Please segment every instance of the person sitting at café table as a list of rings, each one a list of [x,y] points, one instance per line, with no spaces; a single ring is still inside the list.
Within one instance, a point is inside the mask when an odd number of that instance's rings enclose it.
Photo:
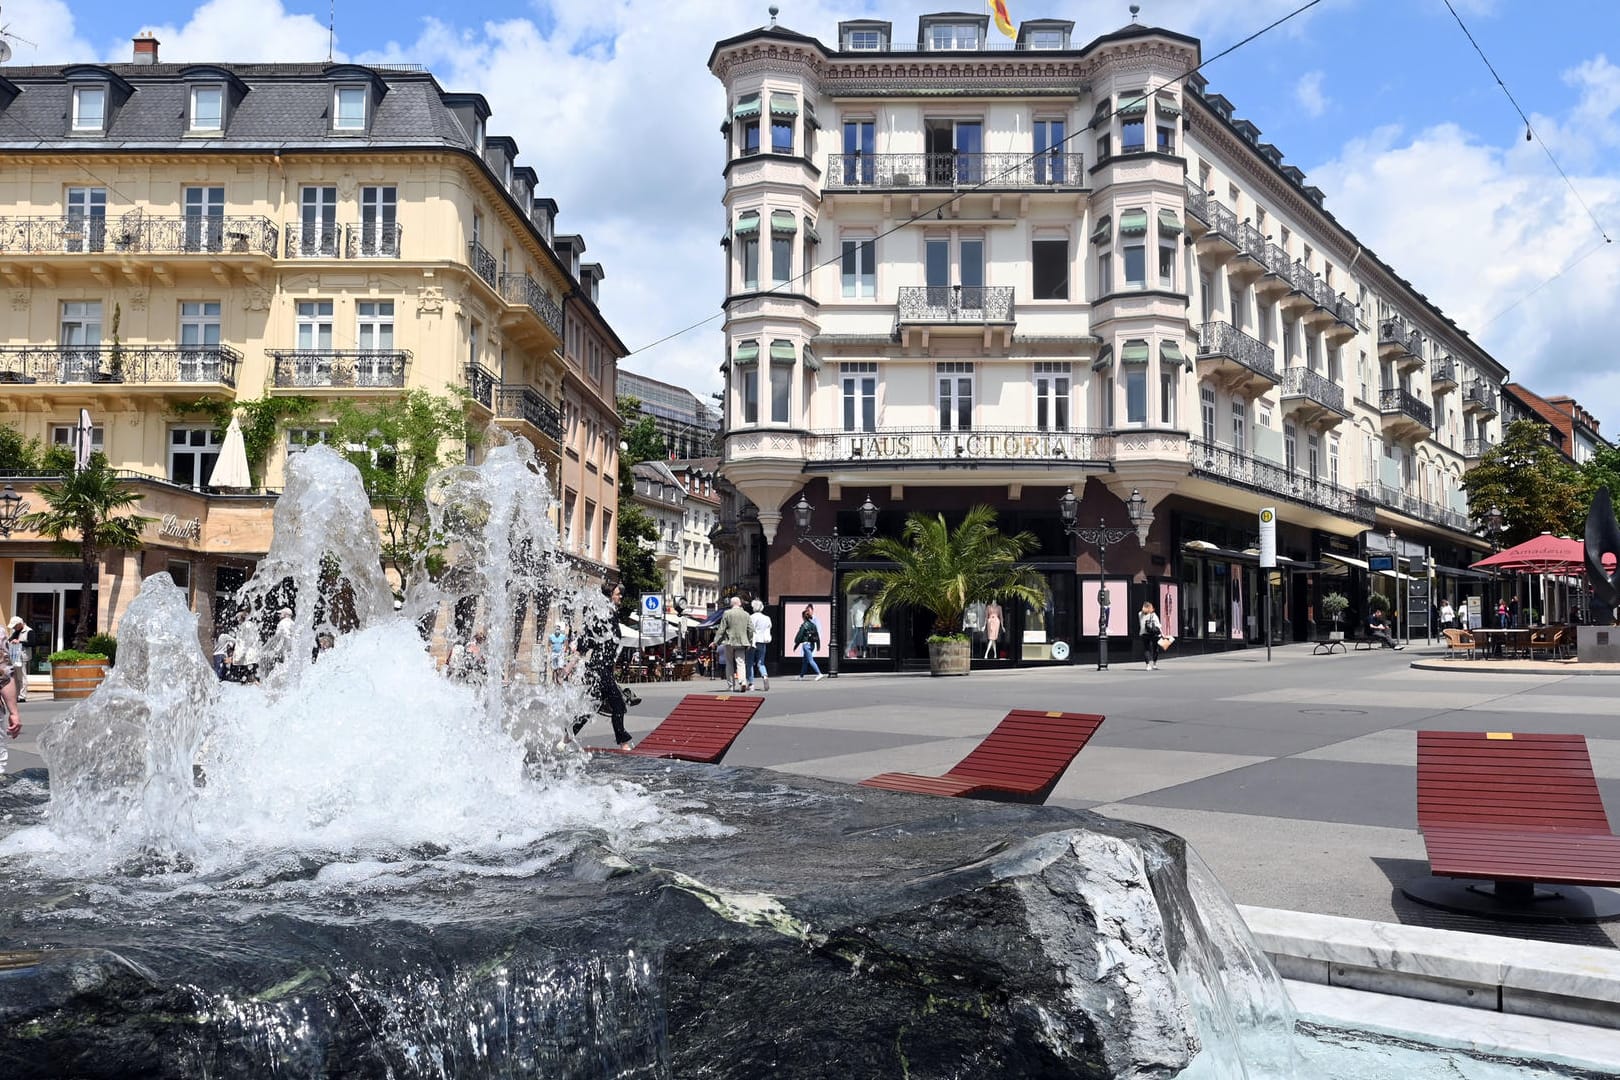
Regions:
[[[1371,638],[1381,642],[1384,646],[1398,651],[1404,648],[1393,640],[1382,609],[1378,608],[1373,611],[1367,622],[1367,629]]]

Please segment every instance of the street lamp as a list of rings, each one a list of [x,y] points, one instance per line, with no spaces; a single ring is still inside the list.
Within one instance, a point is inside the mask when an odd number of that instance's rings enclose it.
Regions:
[[[1108,624],[1110,599],[1106,584],[1106,552],[1109,546],[1134,535],[1141,546],[1142,536],[1138,528],[1146,519],[1146,501],[1135,488],[1126,502],[1129,519],[1134,527],[1127,529],[1108,528],[1105,522],[1100,522],[1097,528],[1080,527],[1077,520],[1079,504],[1071,486],[1060,500],[1060,511],[1065,532],[1083,542],[1096,546],[1099,559],[1099,579],[1098,670],[1106,670],[1108,666]]]
[[[1405,605],[1400,604],[1401,597],[1400,590],[1400,576],[1402,572],[1400,567],[1399,542],[1396,533],[1392,526],[1387,534],[1391,556],[1391,571],[1394,575],[1394,585],[1395,595],[1394,599],[1401,614],[1392,630],[1395,641],[1401,641],[1400,624],[1403,618],[1409,624],[1410,616],[1405,609]],[[1408,604],[1410,601],[1410,596],[1408,591]]]
[[[801,492],[801,497],[794,507],[795,520],[800,534],[798,540],[832,556],[833,586],[829,636],[829,677],[837,678],[841,648],[839,633],[841,625],[838,572],[840,559],[876,533],[878,510],[868,494],[858,511],[862,535],[857,537],[845,537],[838,534],[836,511],[834,515],[832,533],[824,535],[810,534],[808,530],[812,519],[813,509]]]
[[[1491,545],[1493,552],[1499,549],[1499,543],[1497,537],[1507,529],[1502,512],[1496,505],[1492,505],[1486,515],[1486,530],[1487,538]]]
[[[29,512],[29,504],[18,494],[9,482],[0,493],[0,536],[10,538],[21,517]]]

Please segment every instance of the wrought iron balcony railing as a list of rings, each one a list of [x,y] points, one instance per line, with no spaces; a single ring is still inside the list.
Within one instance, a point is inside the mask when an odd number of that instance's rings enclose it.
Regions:
[[[1489,439],[1476,437],[1463,440],[1463,455],[1466,460],[1477,460],[1481,458],[1491,449],[1493,444]]]
[[[1371,523],[1375,516],[1374,508],[1355,492],[1324,479],[1309,476],[1221,444],[1195,439],[1190,442],[1193,473],[1264,494],[1278,496],[1363,523]]]
[[[273,379],[275,387],[334,388],[399,388],[405,386],[405,373],[411,354],[406,350],[328,350],[273,351],[269,353],[273,363]]]
[[[383,224],[364,222],[347,228],[345,251],[348,258],[400,258],[402,230],[398,223]]]
[[[1014,320],[1014,291],[1012,287],[927,286],[923,287],[899,287],[897,299],[899,323],[959,323],[974,324],[1009,323]]]
[[[1209,198],[1207,191],[1189,178],[1185,182],[1185,196],[1187,213],[1208,225],[1210,223],[1208,206]]]
[[[30,217],[0,217],[0,254],[105,253],[185,254],[196,253],[276,255],[279,230],[265,217],[170,216],[153,218],[135,210],[114,220],[96,216]]]
[[[1397,346],[1412,356],[1421,356],[1421,332],[1410,328],[1399,318],[1383,318],[1379,325],[1379,343],[1381,347],[1387,345]]]
[[[1283,372],[1282,384],[1282,398],[1303,397],[1316,402],[1341,414],[1348,415],[1344,402],[1344,393],[1342,388],[1321,374],[1306,367],[1292,367]]]
[[[1272,348],[1225,322],[1215,321],[1200,325],[1198,353],[1199,357],[1224,357],[1235,361],[1255,372],[1273,380],[1277,377]]]
[[[235,387],[242,356],[234,349],[225,345],[195,346],[101,346],[89,347],[55,346],[0,346],[0,383],[19,384],[208,384]]]
[[[1489,384],[1477,379],[1466,388],[1464,397],[1466,405],[1479,411],[1495,414],[1498,410],[1496,396]]]
[[[1264,267],[1268,265],[1267,260],[1266,241],[1259,229],[1249,222],[1245,221],[1238,226],[1238,245],[1244,254],[1254,259]]]
[[[1462,532],[1471,532],[1472,526],[1467,514],[1428,502],[1416,495],[1379,483],[1367,483],[1359,486],[1358,493],[1367,501],[1399,512],[1407,516],[1437,524]]]
[[[288,258],[339,258],[343,250],[343,227],[335,224],[293,222],[286,225],[284,229],[285,242],[283,255]]]
[[[1267,240],[1264,261],[1268,273],[1288,284],[1292,285],[1292,269],[1293,263],[1283,248],[1274,242]]]
[[[1387,415],[1404,415],[1432,430],[1433,424],[1433,415],[1432,408],[1408,391],[1397,388],[1381,389],[1379,401],[1380,413]]]
[[[1455,360],[1449,357],[1431,360],[1430,369],[1431,385],[1456,385],[1458,378],[1457,365]]]
[[[1342,323],[1352,328],[1360,329],[1361,325],[1361,318],[1359,306],[1341,294],[1336,300],[1334,306],[1335,317]]]
[[[1239,223],[1233,210],[1215,200],[1209,200],[1210,217],[1209,222],[1211,233],[1222,235],[1235,245],[1239,245]]]
[[[466,373],[469,395],[477,403],[493,411],[493,392],[498,380],[494,373],[480,365],[468,365]]]
[[[562,418],[560,410],[532,387],[509,384],[499,384],[494,388],[495,414],[498,418],[523,420],[549,438],[560,442],[562,435]]]
[[[493,288],[498,289],[497,262],[494,256],[477,241],[471,241],[468,245],[468,265]]]
[[[822,185],[829,190],[866,189],[984,187],[988,189],[1029,189],[1047,187],[1089,188],[1081,154],[1047,152],[1032,156],[1020,153],[928,153],[830,154]]]
[[[511,303],[526,305],[550,328],[560,341],[563,334],[563,317],[561,308],[540,284],[526,274],[509,274],[500,275],[499,290],[504,299]]]

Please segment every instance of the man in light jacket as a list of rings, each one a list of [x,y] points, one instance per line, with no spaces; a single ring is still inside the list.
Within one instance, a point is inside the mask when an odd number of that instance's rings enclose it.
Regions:
[[[727,677],[732,691],[743,691],[747,681],[747,665],[753,640],[753,628],[740,596],[732,596],[728,609],[720,620],[716,640],[717,644],[727,646]]]

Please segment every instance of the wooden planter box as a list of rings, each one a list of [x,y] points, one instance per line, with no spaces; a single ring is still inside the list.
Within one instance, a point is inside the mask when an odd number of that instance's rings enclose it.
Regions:
[[[104,660],[66,661],[53,663],[51,672],[54,698],[58,700],[87,699],[104,680],[109,669],[109,661]]]
[[[938,676],[968,675],[971,670],[971,654],[969,641],[962,641],[929,642],[930,675]]]

